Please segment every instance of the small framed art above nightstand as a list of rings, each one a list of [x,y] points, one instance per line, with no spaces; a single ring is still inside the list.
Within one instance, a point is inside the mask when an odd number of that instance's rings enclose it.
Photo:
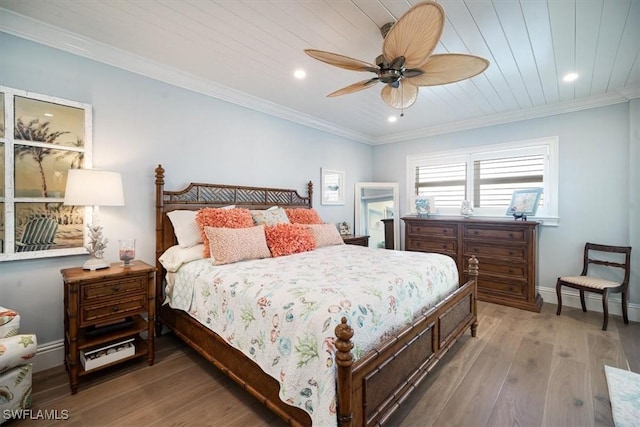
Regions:
[[[369,237],[370,236],[362,235],[343,235],[341,236],[345,244],[356,245],[358,245],[368,247]]]

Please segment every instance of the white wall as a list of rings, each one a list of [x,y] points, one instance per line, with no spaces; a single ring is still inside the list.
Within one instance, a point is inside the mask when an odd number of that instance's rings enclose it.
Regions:
[[[296,188],[304,196],[309,179],[315,184],[314,206],[326,222],[348,221],[353,225],[354,199],[353,189],[355,181],[370,181],[372,176],[372,151],[371,147],[244,108],[5,34],[0,32],[0,85],[93,104],[94,167],[122,172],[125,188],[125,207],[102,207],[101,214],[106,236],[111,243],[105,256],[115,261],[117,257],[115,243],[118,238],[136,237],[138,257],[151,264],[155,263],[154,169],[160,162],[166,170],[165,186],[169,189],[179,189],[192,181]],[[63,335],[63,299],[60,269],[82,265],[86,255],[0,263],[0,304],[21,311],[23,330],[37,333],[40,348],[59,348]],[[320,201],[320,167],[346,171],[346,202],[344,206],[321,206]]]
[[[401,215],[407,214],[406,156],[413,154],[424,153],[482,145],[511,142],[549,136],[559,136],[559,227],[540,227],[539,254],[539,285],[544,296],[554,295],[557,276],[580,273],[582,266],[582,252],[586,241],[617,245],[631,245],[632,226],[635,226],[635,252],[640,252],[638,237],[638,184],[630,186],[631,172],[640,168],[638,144],[638,107],[630,108],[631,102],[600,108],[443,135],[407,142],[374,147],[374,179],[380,181],[398,181],[401,187]],[[632,265],[633,273],[630,289],[631,302],[640,303],[640,284],[637,280],[640,262]],[[630,196],[632,187],[635,189],[635,211],[632,215]]]

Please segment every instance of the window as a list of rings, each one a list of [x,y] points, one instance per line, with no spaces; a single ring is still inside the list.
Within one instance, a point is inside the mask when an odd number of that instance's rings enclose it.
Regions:
[[[557,196],[558,140],[556,136],[540,139],[477,147],[467,150],[458,150],[411,156],[407,157],[407,166],[409,197],[417,195],[433,196],[438,214],[459,215],[462,201],[467,200],[471,202],[476,216],[505,216],[514,190],[534,188],[542,188],[543,192],[536,216],[537,220],[544,220],[545,224],[551,224],[557,221]]]
[[[91,141],[91,109],[90,105],[0,86],[0,261],[86,253],[84,247],[84,207],[63,205],[67,173],[70,168],[90,167]]]

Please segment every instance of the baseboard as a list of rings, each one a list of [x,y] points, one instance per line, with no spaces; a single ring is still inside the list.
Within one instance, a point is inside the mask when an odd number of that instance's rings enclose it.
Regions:
[[[562,290],[562,294],[563,306],[567,306],[577,308],[581,308],[579,291],[567,288]],[[601,295],[587,292],[585,295],[585,301],[588,311],[603,312],[602,305],[602,300]],[[615,294],[608,299],[609,315],[615,315],[622,316],[621,302],[621,298],[620,294]],[[556,288],[539,287],[538,291],[542,297],[545,303],[557,304]],[[628,303],[628,315],[629,321],[640,322],[640,304]]]
[[[52,342],[38,345],[37,351],[33,361],[33,366],[34,372],[37,372],[60,366],[64,364],[64,342],[62,340]]]

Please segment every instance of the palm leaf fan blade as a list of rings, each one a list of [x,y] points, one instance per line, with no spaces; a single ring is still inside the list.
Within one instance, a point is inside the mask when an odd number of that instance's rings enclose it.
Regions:
[[[385,85],[381,92],[382,99],[392,108],[401,109],[407,108],[413,105],[417,98],[418,92],[418,87],[405,80],[402,80],[398,88],[394,88],[389,85]]]
[[[331,65],[342,68],[354,71],[368,71],[377,73],[378,67],[370,63],[338,54],[329,52],[312,49],[305,49],[304,52],[313,58]]]
[[[418,68],[424,64],[433,51],[442,34],[444,23],[444,9],[436,2],[426,1],[415,5],[394,24],[386,36],[383,45],[383,56],[390,62],[403,55],[406,59],[405,68]]]
[[[489,61],[484,58],[472,55],[462,54],[434,54],[428,58],[427,62],[420,68],[424,73],[415,77],[405,77],[413,84],[419,86],[430,86],[447,84],[456,82],[473,77],[481,73],[488,67]]]
[[[334,97],[342,95],[349,94],[368,88],[376,84],[380,80],[376,77],[371,79],[364,80],[350,85],[331,93],[326,96],[328,97]]]

